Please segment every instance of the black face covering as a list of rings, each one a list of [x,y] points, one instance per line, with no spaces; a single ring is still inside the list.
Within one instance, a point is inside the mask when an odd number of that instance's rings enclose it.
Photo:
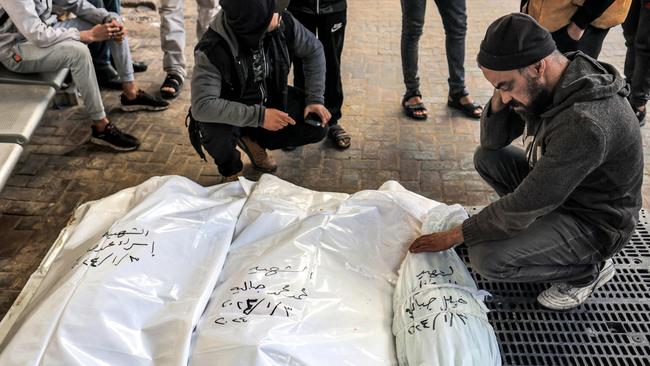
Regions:
[[[226,21],[237,37],[241,47],[245,49],[256,48],[263,37],[270,23],[275,11],[276,4],[275,0],[221,0],[220,5],[225,14]]]

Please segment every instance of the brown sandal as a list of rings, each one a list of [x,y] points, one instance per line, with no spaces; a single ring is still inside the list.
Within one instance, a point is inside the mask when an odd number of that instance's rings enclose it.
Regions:
[[[351,146],[351,137],[342,127],[338,125],[330,126],[328,133],[328,137],[335,145],[338,149],[345,150]]]

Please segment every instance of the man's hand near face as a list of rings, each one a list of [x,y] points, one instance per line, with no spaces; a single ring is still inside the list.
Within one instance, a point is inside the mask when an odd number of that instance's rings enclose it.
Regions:
[[[507,106],[502,101],[500,90],[495,88],[494,91],[493,95],[491,99],[491,113],[496,113],[505,108]]]

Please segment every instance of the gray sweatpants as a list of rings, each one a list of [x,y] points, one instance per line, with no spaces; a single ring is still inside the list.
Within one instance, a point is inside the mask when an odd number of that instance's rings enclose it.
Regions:
[[[186,77],[186,62],[184,54],[185,42],[184,13],[183,0],[160,0],[159,12],[161,19],[160,35],[161,39],[161,46],[164,53],[163,60],[163,69],[167,74],[171,73],[176,74],[184,78]],[[219,0],[196,0],[198,6],[197,13],[197,25],[196,32],[198,41],[207,30],[212,19],[217,13],[219,9]]]
[[[12,71],[19,73],[48,72],[58,71],[63,68],[69,68],[76,86],[80,92],[86,109],[92,120],[100,120],[106,116],[93,65],[93,61],[88,48],[84,43],[76,41],[65,41],[46,47],[38,47],[30,42],[19,43],[15,47],[22,60],[18,62],[11,58],[2,61],[3,65]],[[121,81],[134,81],[131,57],[127,38],[121,44],[114,41],[108,41]],[[81,31],[91,29],[94,25],[80,19],[76,18],[55,24],[54,27],[71,28],[76,28]]]

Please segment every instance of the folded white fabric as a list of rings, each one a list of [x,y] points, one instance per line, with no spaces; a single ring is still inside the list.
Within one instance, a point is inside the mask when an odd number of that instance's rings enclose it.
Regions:
[[[465,366],[482,365],[480,366],[502,365],[498,344],[493,330],[487,319],[487,310],[483,302],[487,293],[478,290],[466,267],[454,250],[450,250],[434,253],[409,253],[402,264],[399,278],[394,295],[394,312],[393,331],[396,341],[397,357],[400,365]],[[461,224],[467,215],[462,207],[458,205],[448,206],[439,204],[430,211],[422,227],[422,234],[444,231]]]
[[[192,331],[205,307],[224,262],[246,194],[239,181],[207,189],[182,177],[151,178],[137,187],[124,190],[101,200],[85,204],[76,210],[73,220],[62,232],[40,268],[32,277],[19,306],[7,315],[3,322],[5,336],[0,349],[0,365],[187,365]]]

